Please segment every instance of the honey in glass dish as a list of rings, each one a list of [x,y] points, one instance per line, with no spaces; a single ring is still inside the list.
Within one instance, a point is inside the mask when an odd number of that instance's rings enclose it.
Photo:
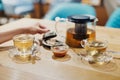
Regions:
[[[55,45],[51,47],[51,49],[55,57],[63,57],[67,54],[68,48],[68,46],[66,45]]]

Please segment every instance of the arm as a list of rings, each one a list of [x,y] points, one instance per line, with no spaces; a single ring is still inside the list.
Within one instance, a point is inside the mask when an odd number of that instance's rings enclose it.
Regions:
[[[24,29],[20,28],[22,29],[17,29],[5,32],[0,33],[0,44],[9,40],[13,38],[12,37],[18,34],[24,33],[25,32]]]
[[[19,29],[10,30],[6,32],[1,32],[0,35],[0,44],[9,40],[13,38],[13,36],[17,35],[18,34],[28,33],[29,34],[34,34],[39,33],[40,34],[45,33],[49,31],[49,30],[45,28],[47,27],[41,26],[41,25],[37,23],[37,24],[30,26],[18,28]]]

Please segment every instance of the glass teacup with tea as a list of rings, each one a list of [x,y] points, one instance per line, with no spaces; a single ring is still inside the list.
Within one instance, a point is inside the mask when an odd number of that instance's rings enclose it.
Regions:
[[[14,48],[15,46],[14,53],[12,50],[11,56],[14,61],[18,63],[26,63],[31,62],[33,55],[35,55],[35,50],[37,49],[34,49],[38,47],[35,47],[35,42],[34,44],[35,38],[33,35],[29,34],[19,34],[13,37]]]
[[[21,35],[17,35],[13,37],[14,46],[18,49],[17,50],[24,54],[30,51],[34,43],[34,37],[32,35],[28,34],[19,34]]]
[[[107,52],[108,42],[107,40],[95,40],[91,41],[84,40],[80,42],[82,43],[81,44],[85,49],[86,53],[84,57],[85,60],[96,63],[104,63],[108,62],[112,59],[112,55],[111,57]]]

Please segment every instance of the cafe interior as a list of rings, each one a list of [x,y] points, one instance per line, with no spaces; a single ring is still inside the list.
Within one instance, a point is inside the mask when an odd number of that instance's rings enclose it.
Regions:
[[[98,17],[97,18],[100,20],[97,22],[97,25],[113,27],[115,28],[115,27],[119,28],[119,9],[120,1],[118,0],[100,0],[11,0],[13,1],[5,0],[0,0],[0,23],[1,25],[17,19],[25,17],[35,18],[39,19],[43,19],[54,20],[56,16],[63,18],[65,18],[70,15],[77,14],[88,14],[92,12],[93,13],[95,13],[91,15]],[[76,8],[72,8],[75,10],[67,9],[69,13],[68,15],[66,12],[66,15],[62,16],[62,13],[64,13],[64,9],[58,13],[57,11],[55,12],[54,13],[53,8],[55,11],[56,6],[60,5],[65,7],[67,8],[69,4],[67,5],[68,4],[61,5],[61,3],[71,3],[71,7],[72,5],[72,3],[76,3],[80,4],[79,6],[72,6]],[[94,11],[90,11],[92,10],[86,7],[88,11],[88,13],[80,11],[81,9],[77,8],[79,7],[83,9],[85,8],[82,8],[81,4],[85,4],[92,6],[93,9],[94,7]],[[73,12],[74,10],[74,14]],[[114,16],[116,17],[113,17]]]
[[[0,80],[120,80],[120,36],[120,0],[0,0],[0,58]],[[32,26],[30,31],[40,30],[41,32],[32,32],[27,31],[23,32],[29,26],[30,26],[36,23],[40,23],[40,26],[36,25]],[[44,30],[43,26],[50,30],[42,32]]]

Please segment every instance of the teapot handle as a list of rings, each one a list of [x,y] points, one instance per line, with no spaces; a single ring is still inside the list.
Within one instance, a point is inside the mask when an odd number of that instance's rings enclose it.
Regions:
[[[60,24],[58,23],[66,23],[67,21],[67,19],[65,18],[56,17],[55,20],[55,31],[57,35],[57,37],[60,41],[65,42],[65,38],[66,40],[64,33],[62,36],[61,31],[60,28],[59,30]],[[65,24],[65,25],[66,25],[67,24]]]
[[[82,47],[85,48],[86,45],[88,41],[86,40],[88,39],[84,39],[80,42]]]
[[[55,29],[56,33],[58,33],[57,26],[59,22],[66,22],[68,20],[65,18],[56,17],[55,20]]]

